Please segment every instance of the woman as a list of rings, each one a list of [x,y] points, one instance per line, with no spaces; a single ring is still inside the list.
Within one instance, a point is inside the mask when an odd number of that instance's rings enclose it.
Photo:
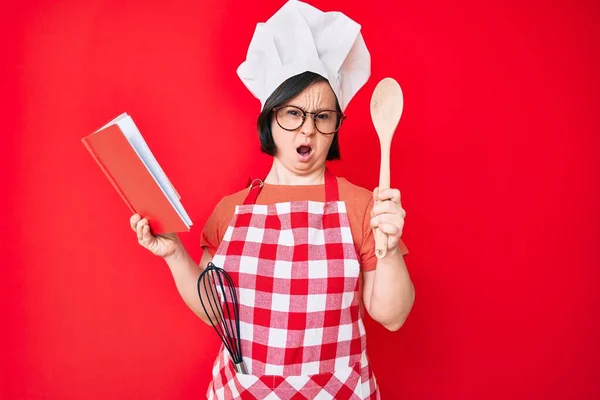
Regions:
[[[340,83],[326,70],[319,74],[306,69],[305,55],[296,56],[300,69],[290,68],[274,89],[271,81],[258,88],[251,70],[264,72],[250,54],[238,73],[264,106],[258,120],[261,150],[273,156],[273,164],[264,181],[255,181],[252,186],[226,197],[216,206],[203,231],[201,245],[204,250],[199,269],[175,234],[153,235],[146,219],[136,214],[129,221],[141,245],[166,260],[182,298],[199,317],[209,323],[199,301],[196,283],[200,273],[210,261],[232,274],[239,297],[242,352],[248,374],[236,373],[225,349],[221,347],[213,369],[213,379],[207,393],[208,398],[315,398],[356,399],[379,398],[377,383],[368,363],[362,308],[389,330],[400,329],[414,302],[414,289],[402,256],[408,252],[401,240],[405,214],[400,202],[400,192],[395,189],[369,192],[333,175],[326,167],[326,161],[339,158],[338,134],[344,118],[343,110],[361,83],[349,92],[347,82]],[[266,23],[275,26],[306,25],[307,15],[315,17],[315,9],[300,2],[290,2]],[[372,231],[376,228],[388,234],[387,254],[382,260],[375,257]],[[362,42],[360,35],[356,35],[344,58],[362,56],[356,49]],[[323,12],[330,26],[347,27],[349,19],[342,14],[335,13],[342,23],[337,24]],[[351,62],[341,76],[356,76],[357,62]],[[312,30],[311,36],[322,50],[318,32]]]

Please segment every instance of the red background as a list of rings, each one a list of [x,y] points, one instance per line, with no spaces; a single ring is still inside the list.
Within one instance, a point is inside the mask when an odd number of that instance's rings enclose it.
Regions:
[[[404,238],[412,254],[406,259],[416,287],[417,298],[412,314],[400,332],[392,333],[368,321],[369,349],[384,399],[600,399],[599,251],[600,228],[599,195],[599,11],[597,1],[528,1],[521,5],[436,0],[420,2],[313,2],[324,10],[339,9],[360,23],[373,59],[371,79],[346,110],[349,116],[340,140],[343,160],[332,165],[334,172],[370,189],[378,183],[378,141],[369,116],[369,99],[377,82],[388,75],[398,79],[405,93],[405,110],[393,143],[392,185],[402,190],[407,215]],[[254,125],[260,106],[234,74],[244,57],[256,23],[269,17],[283,2],[195,1],[144,2],[56,0],[5,3],[0,22],[1,51],[0,80],[2,191],[1,290],[0,399],[203,398],[218,345],[215,334],[189,311],[179,297],[166,264],[139,247],[128,225],[129,212],[80,143],[80,139],[123,111],[131,114],[178,191],[195,225],[183,239],[193,258],[200,259],[199,234],[218,198],[242,187],[249,170],[264,170],[270,160],[259,153]]]

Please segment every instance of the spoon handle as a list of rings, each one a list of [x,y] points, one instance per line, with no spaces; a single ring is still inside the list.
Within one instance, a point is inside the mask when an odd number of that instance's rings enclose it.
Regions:
[[[381,141],[381,148],[380,174],[379,181],[379,192],[385,189],[390,189],[390,143],[386,141]],[[375,237],[375,252],[378,259],[381,259],[385,257],[387,253],[387,235],[376,228],[374,233]]]

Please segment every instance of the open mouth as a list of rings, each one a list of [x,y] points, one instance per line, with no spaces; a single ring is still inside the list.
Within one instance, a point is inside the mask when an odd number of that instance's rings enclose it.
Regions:
[[[312,152],[312,147],[306,145],[302,145],[297,148],[297,152],[300,156],[304,157],[308,157]]]

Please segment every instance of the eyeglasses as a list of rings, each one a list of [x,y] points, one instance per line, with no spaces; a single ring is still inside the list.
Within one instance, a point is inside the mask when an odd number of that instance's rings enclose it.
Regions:
[[[273,109],[278,125],[283,129],[289,131],[294,131],[298,129],[304,124],[307,114],[311,115],[314,121],[315,128],[321,133],[325,135],[331,135],[338,131],[342,123],[346,116],[334,110],[322,110],[316,113],[308,112],[294,106],[281,106]]]

